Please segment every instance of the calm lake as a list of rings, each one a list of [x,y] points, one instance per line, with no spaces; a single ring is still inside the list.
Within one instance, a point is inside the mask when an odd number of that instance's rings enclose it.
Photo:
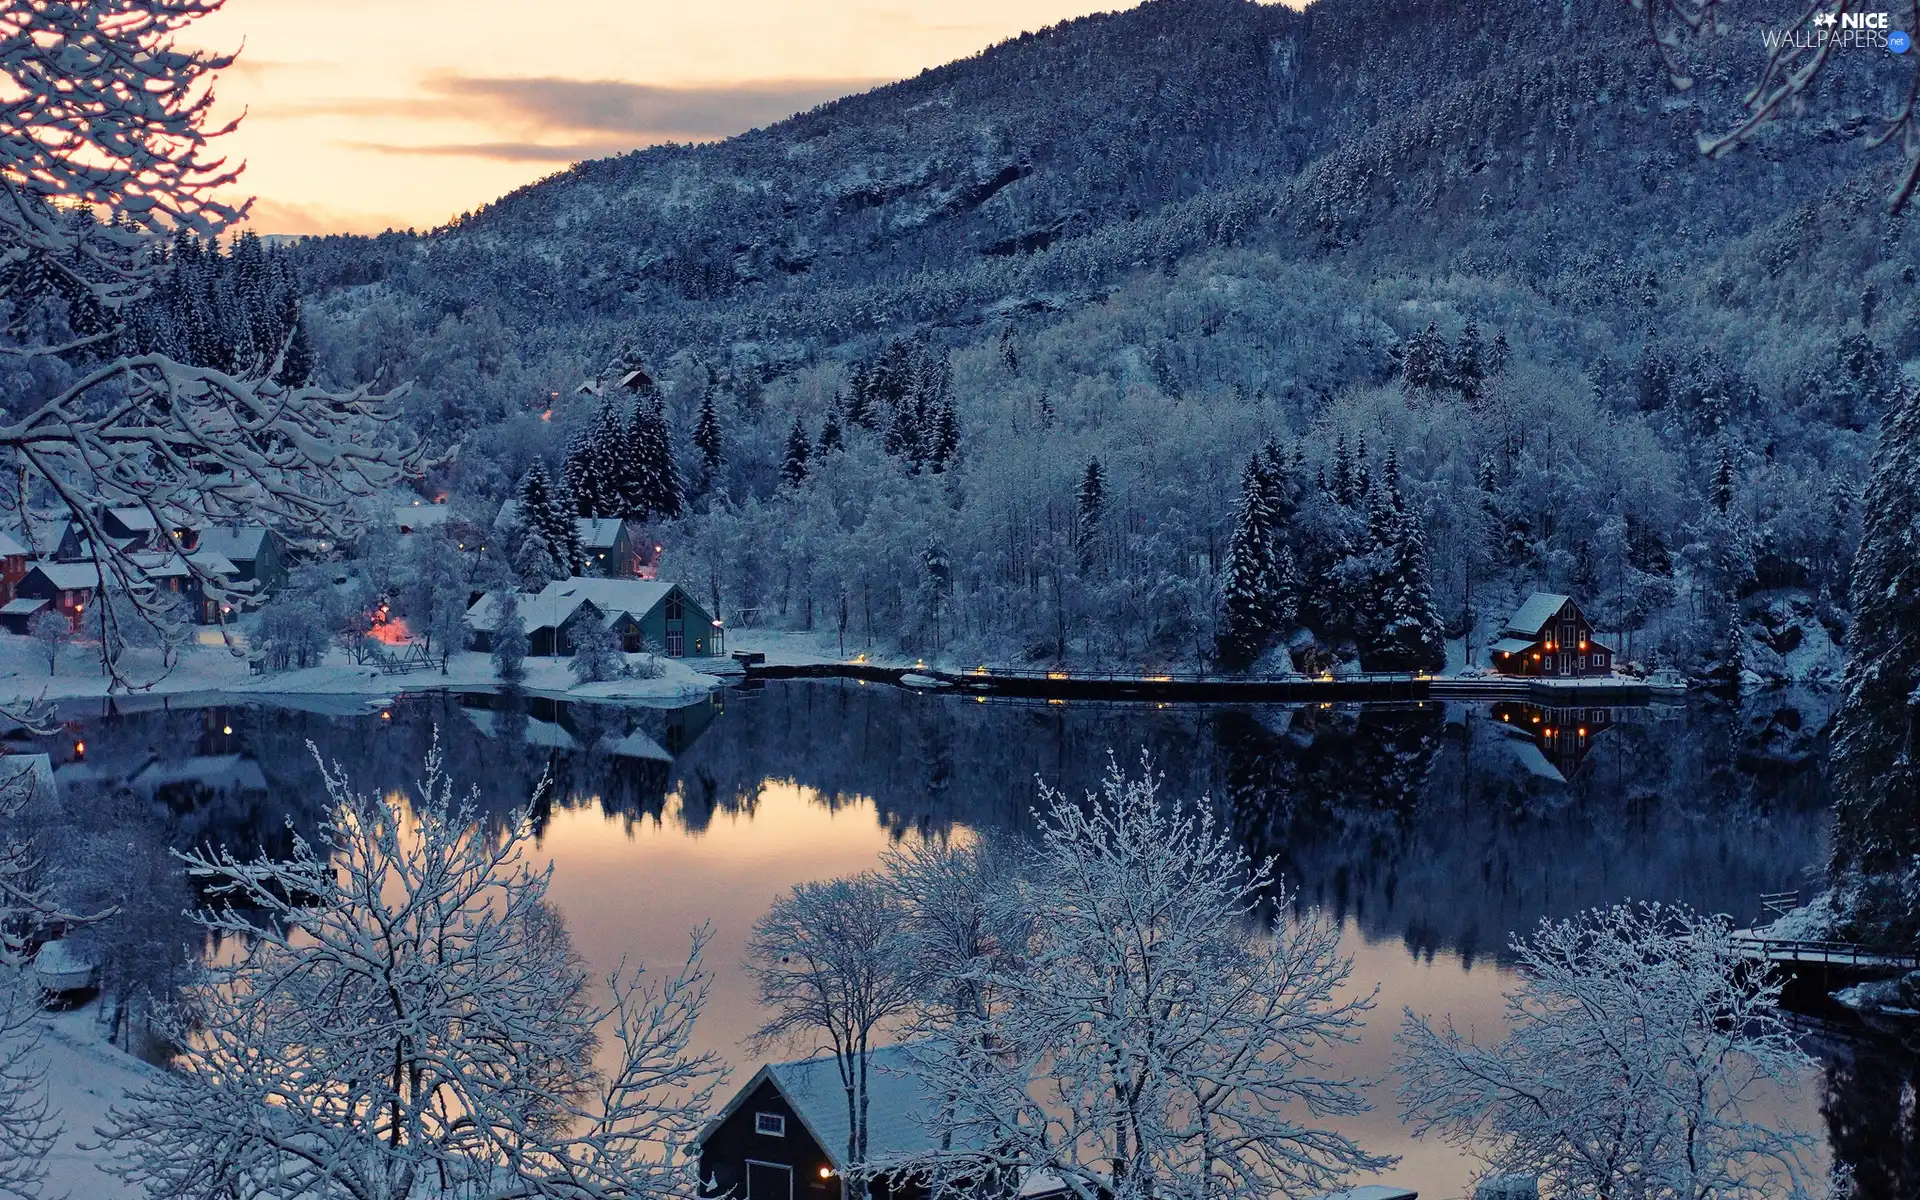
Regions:
[[[1363,1041],[1334,1055],[1348,1072],[1375,1080],[1375,1111],[1344,1126],[1370,1150],[1405,1156],[1389,1177],[1431,1200],[1461,1195],[1473,1166],[1448,1145],[1411,1140],[1394,1115],[1390,1058],[1402,1008],[1449,1015],[1460,1028],[1493,1034],[1512,975],[1502,958],[1510,931],[1619,899],[1659,899],[1752,921],[1762,893],[1809,888],[1825,858],[1827,822],[1818,706],[1783,700],[1740,711],[1710,704],[1628,709],[1541,710],[1518,705],[1160,707],[997,703],[811,680],[728,691],[681,711],[432,696],[361,715],[258,706],[76,714],[59,737],[14,740],[13,750],[46,749],[58,766],[69,846],[87,848],[84,866],[140,895],[102,939],[112,986],[167,986],[186,935],[177,915],[190,899],[165,856],[166,847],[220,842],[273,849],[315,822],[321,788],[308,741],[367,788],[407,789],[437,729],[452,774],[499,812],[524,802],[544,775],[553,782],[536,815],[556,868],[554,890],[582,952],[602,971],[627,959],[670,964],[696,924],[712,921],[718,983],[700,1035],[746,1074],[754,1067],[740,1041],[761,1019],[739,962],[750,923],[791,884],[868,868],[891,841],[1026,827],[1042,781],[1078,792],[1095,785],[1110,751],[1132,766],[1144,750],[1165,775],[1168,795],[1209,802],[1254,856],[1274,856],[1299,899],[1341,921],[1357,984],[1380,993]],[[1824,1138],[1856,1170],[1862,1198],[1920,1195],[1920,1138],[1915,1115],[1920,1056],[1891,1035],[1810,1025],[1809,1044],[1825,1064],[1797,1097],[1770,1106]]]

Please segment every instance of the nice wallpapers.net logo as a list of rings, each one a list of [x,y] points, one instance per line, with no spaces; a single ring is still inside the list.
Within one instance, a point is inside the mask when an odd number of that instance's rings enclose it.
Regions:
[[[1810,23],[1787,30],[1762,31],[1762,39],[1768,51],[1832,49],[1870,49],[1904,55],[1912,47],[1912,37],[1908,31],[1893,28],[1891,14],[1884,12],[1829,12],[1815,13]]]

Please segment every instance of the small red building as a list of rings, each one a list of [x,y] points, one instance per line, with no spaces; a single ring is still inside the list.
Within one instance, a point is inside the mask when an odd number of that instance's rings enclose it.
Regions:
[[[5,532],[0,532],[0,605],[13,600],[18,586],[28,572],[28,550],[14,538]]]
[[[1491,647],[1490,665],[1503,674],[1537,677],[1576,678],[1611,675],[1615,651],[1596,640],[1590,623],[1568,596],[1536,592],[1510,617],[1499,639]]]

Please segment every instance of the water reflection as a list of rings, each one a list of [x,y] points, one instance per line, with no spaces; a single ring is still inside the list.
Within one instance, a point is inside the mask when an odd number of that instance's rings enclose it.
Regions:
[[[486,812],[501,815],[549,783],[535,817],[556,864],[555,893],[584,952],[597,968],[679,954],[691,926],[712,919],[720,981],[702,1038],[744,1066],[739,1040],[758,1020],[738,962],[749,923],[786,886],[870,866],[891,840],[1026,826],[1043,780],[1075,792],[1095,787],[1109,751],[1150,754],[1172,795],[1206,797],[1253,854],[1275,858],[1291,887],[1344,922],[1360,979],[1384,981],[1380,1008],[1347,1069],[1384,1074],[1402,1004],[1488,1029],[1499,1013],[1504,945],[1511,930],[1626,897],[1674,901],[1751,918],[1761,893],[1799,888],[1825,857],[1825,796],[1808,742],[1821,718],[1751,720],[1711,706],[1607,711],[1452,705],[1171,708],[999,704],[855,685],[796,683],[728,693],[674,712],[510,698],[418,698],[377,714],[256,707],[149,711],[80,719],[57,737],[14,741],[52,756],[62,788],[60,811],[40,814],[78,889],[100,896],[137,892],[122,917],[100,931],[117,995],[172,986],[188,899],[164,849],[217,843],[275,853],[316,824],[321,783],[308,743],[366,787],[406,787],[437,731],[450,774],[477,787]],[[1914,1054],[1897,1046],[1863,1054],[1829,1038],[1821,1104],[1838,1154],[1858,1165],[1862,1196],[1914,1195]],[[1352,1124],[1373,1149],[1410,1155],[1395,1177],[1430,1197],[1458,1194],[1468,1170],[1450,1149],[1409,1143],[1380,1092],[1381,1110]]]

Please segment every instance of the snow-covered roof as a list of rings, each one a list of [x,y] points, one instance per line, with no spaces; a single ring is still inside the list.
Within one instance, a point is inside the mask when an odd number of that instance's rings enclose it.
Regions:
[[[1565,783],[1567,778],[1546,756],[1534,739],[1523,731],[1507,727],[1502,743],[1510,749],[1519,763],[1529,774],[1556,782]]]
[[[9,533],[0,530],[0,556],[24,556],[29,553],[28,549]]]
[[[183,783],[200,783],[219,791],[266,791],[268,785],[256,760],[236,754],[225,755],[197,756],[175,761],[150,760],[129,778],[129,785],[140,790],[151,791],[161,787]]]
[[[570,620],[578,609],[591,602],[586,596],[550,596],[544,592],[537,596],[520,596],[520,615],[523,628],[529,632],[545,628],[558,628]],[[466,618],[468,626],[478,632],[494,633],[498,626],[498,593],[489,592],[470,605]]]
[[[100,577],[97,565],[92,562],[51,562],[43,561],[31,565],[29,573],[39,571],[54,587],[64,590],[92,589],[99,586]]]
[[[197,550],[217,553],[234,562],[251,561],[260,558],[269,532],[264,526],[251,524],[213,526],[199,531]]]
[[[578,743],[564,727],[556,723],[529,717],[523,721],[523,739],[526,744],[554,749],[571,750],[578,749]],[[489,709],[467,708],[465,714],[482,735],[491,738],[500,737],[499,714]]]
[[[637,619],[643,618],[664,600],[676,585],[670,581],[575,577],[549,583],[540,594],[540,598],[559,597],[590,599],[603,614],[630,613]]]
[[[0,616],[19,616],[30,615],[46,607],[48,603],[46,599],[17,598],[0,607]]]
[[[590,550],[610,549],[615,545],[625,523],[618,518],[577,518],[575,524],[583,548]]]
[[[672,755],[646,734],[636,730],[617,738],[609,736],[600,740],[599,749],[613,757],[672,762]]]
[[[1317,1200],[1417,1200],[1417,1193],[1413,1190],[1387,1185],[1363,1185],[1326,1194]]]
[[[188,562],[208,574],[231,577],[239,572],[236,566],[224,555],[204,550],[195,552],[184,559],[176,554],[135,554],[132,559],[152,578],[187,577],[190,573]]]
[[[1568,603],[1570,596],[1540,592],[1535,592],[1526,601],[1509,619],[1506,626],[1508,632],[1524,634],[1536,634]]]
[[[49,756],[45,753],[0,755],[0,795],[10,800],[19,798],[24,791],[37,800],[47,800],[55,798],[57,794],[53,769]]]
[[[1492,644],[1491,650],[1498,654],[1506,654],[1519,653],[1527,650],[1537,643],[1533,640],[1518,638],[1504,638]]]
[[[520,527],[523,523],[520,514],[520,508],[518,500],[514,498],[509,498],[503,502],[494,522],[495,528],[503,530]]]
[[[944,1099],[925,1088],[919,1078],[909,1072],[911,1049],[905,1045],[879,1048],[870,1053],[868,1081],[869,1107],[867,1136],[869,1160],[880,1162],[938,1148],[938,1135],[930,1125]],[[826,1055],[763,1067],[703,1130],[697,1142],[702,1144],[766,1079],[771,1079],[835,1169],[844,1173],[849,1130],[847,1106],[836,1057]]]
[[[151,512],[143,507],[115,507],[107,510],[124,528],[136,532],[153,532],[157,525]]]
[[[446,505],[416,505],[395,506],[393,511],[395,525],[404,532],[416,529],[436,527],[444,524],[450,518],[452,510]]]

